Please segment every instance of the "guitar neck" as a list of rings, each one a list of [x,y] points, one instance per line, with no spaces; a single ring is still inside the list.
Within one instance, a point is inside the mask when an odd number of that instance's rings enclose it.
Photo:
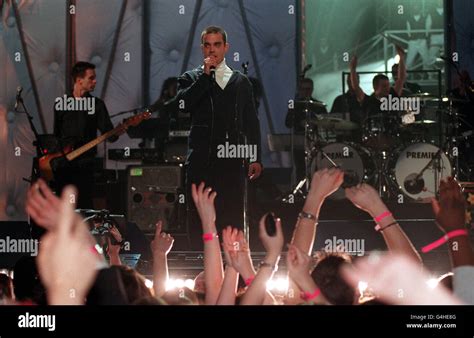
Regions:
[[[71,161],[73,160],[87,151],[111,137],[118,133],[121,127],[119,126],[103,134],[95,139],[80,147],[79,148],[72,151],[66,155],[67,160]]]

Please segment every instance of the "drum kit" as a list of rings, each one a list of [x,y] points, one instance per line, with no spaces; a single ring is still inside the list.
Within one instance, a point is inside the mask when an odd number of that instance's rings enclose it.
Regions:
[[[381,114],[368,117],[360,125],[343,118],[349,114],[313,114],[316,102],[299,102],[294,106],[297,114],[299,109],[305,113],[304,127],[306,176],[296,187],[293,193],[301,193],[304,186],[309,190],[309,182],[315,170],[334,167],[341,168],[345,173],[344,182],[341,188],[332,195],[332,199],[345,199],[343,188],[352,186],[365,182],[375,187],[382,198],[401,202],[405,199],[420,202],[429,202],[437,193],[440,180],[451,175],[457,177],[460,173],[457,145],[466,135],[459,135],[460,126],[471,128],[453,106],[456,100],[451,98],[439,98],[427,96],[415,96],[422,101],[420,112],[416,113],[411,111],[395,112],[386,111]],[[355,138],[354,135],[363,135]]]

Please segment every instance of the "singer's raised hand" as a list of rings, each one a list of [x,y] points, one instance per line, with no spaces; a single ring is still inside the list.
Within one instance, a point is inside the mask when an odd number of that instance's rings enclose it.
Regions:
[[[205,74],[210,75],[211,71],[212,68],[216,69],[218,62],[217,57],[214,55],[210,55],[204,59],[204,73],[207,73]]]

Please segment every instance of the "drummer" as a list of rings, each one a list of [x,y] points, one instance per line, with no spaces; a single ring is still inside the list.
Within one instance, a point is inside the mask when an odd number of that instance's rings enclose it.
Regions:
[[[302,78],[299,82],[298,89],[296,94],[295,101],[312,101],[318,103],[317,105],[311,105],[311,115],[313,118],[317,114],[327,114],[327,111],[322,102],[316,99],[312,96],[314,88],[314,84],[312,80],[308,78]],[[305,127],[306,111],[295,109],[288,109],[285,121],[285,125],[289,128],[294,128],[294,133],[297,135],[304,135]],[[294,148],[294,160],[296,172],[296,178],[298,182],[305,177],[305,153],[304,149]]]
[[[387,118],[392,117],[389,114],[394,112],[383,112],[380,107],[382,98],[391,96],[394,97],[399,97],[403,94],[403,89],[406,78],[405,53],[403,49],[397,46],[397,52],[400,59],[398,69],[398,76],[393,86],[390,86],[389,78],[383,74],[378,74],[373,77],[373,85],[374,93],[370,96],[364,93],[359,84],[359,78],[356,71],[357,63],[357,56],[353,57],[350,63],[351,79],[351,84],[355,91],[358,102],[362,105],[366,119],[374,116],[384,114]],[[389,128],[393,126],[385,126]]]

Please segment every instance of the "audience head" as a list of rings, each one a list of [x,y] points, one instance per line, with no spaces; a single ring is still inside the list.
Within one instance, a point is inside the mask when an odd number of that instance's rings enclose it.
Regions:
[[[350,305],[354,304],[356,295],[354,289],[346,283],[346,281],[340,276],[340,268],[344,265],[351,264],[351,257],[345,253],[335,252],[319,252],[316,256],[316,264],[311,274],[314,281],[319,288],[322,294],[329,303],[335,305]]]

